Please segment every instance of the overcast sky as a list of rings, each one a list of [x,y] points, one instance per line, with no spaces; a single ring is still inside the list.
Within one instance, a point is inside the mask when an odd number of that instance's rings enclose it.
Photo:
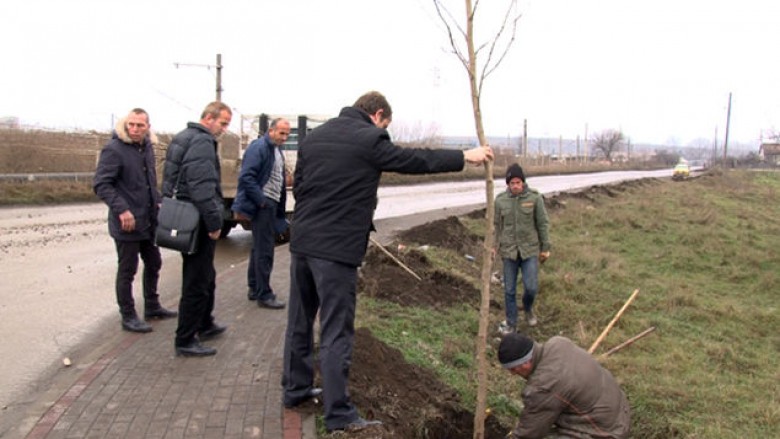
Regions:
[[[23,124],[68,128],[109,129],[112,119],[139,105],[149,111],[154,130],[173,132],[183,129],[215,96],[216,54],[222,54],[223,100],[241,113],[335,114],[367,90],[383,91],[393,105],[395,126],[434,128],[442,135],[475,135],[466,71],[450,52],[445,32],[429,0],[224,0],[207,2],[198,0],[4,0],[0,5],[0,36],[4,45],[0,74],[0,116],[18,116]],[[733,94],[730,141],[757,143],[762,130],[780,129],[780,93],[776,47],[780,39],[780,2],[764,0],[717,1],[691,0],[521,0],[517,39],[504,63],[484,83],[482,107],[486,133],[492,136],[520,135],[526,118],[530,136],[573,138],[607,129],[620,129],[635,143],[657,143],[684,146],[699,139],[724,139],[729,91]],[[478,35],[481,42],[496,29],[504,0],[482,0]],[[441,0],[459,18],[464,12],[464,0]],[[238,122],[230,127],[238,133]]]

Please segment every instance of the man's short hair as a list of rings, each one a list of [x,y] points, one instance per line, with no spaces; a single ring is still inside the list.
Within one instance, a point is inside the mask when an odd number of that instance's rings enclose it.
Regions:
[[[384,117],[388,119],[392,119],[392,109],[386,98],[380,93],[376,91],[370,91],[359,97],[353,106],[362,110],[371,115],[375,114],[378,110],[383,110]]]
[[[229,106],[222,102],[218,101],[215,101],[208,104],[203,111],[201,115],[201,119],[206,119],[207,115],[211,115],[215,119],[219,117],[222,111],[227,111],[232,116],[232,111]]]
[[[147,124],[150,124],[150,118],[148,112],[143,109],[139,107],[137,107],[130,110],[129,114],[142,114],[146,116],[146,120]]]
[[[287,121],[287,119],[280,117],[276,117],[278,118],[275,118],[270,122],[269,129],[276,129],[277,125],[282,121]]]

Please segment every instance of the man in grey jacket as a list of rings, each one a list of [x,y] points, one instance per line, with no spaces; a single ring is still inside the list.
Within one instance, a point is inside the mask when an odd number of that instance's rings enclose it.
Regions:
[[[529,439],[550,437],[561,439],[591,439],[602,438],[623,439],[628,438],[630,429],[630,405],[624,393],[611,373],[605,369],[587,352],[565,337],[555,336],[542,344],[536,343],[527,336],[517,333],[511,333],[502,338],[498,351],[499,362],[507,370],[524,378],[527,382],[522,392],[523,408],[516,426],[506,437],[510,439]]]
[[[162,262],[159,248],[153,243],[160,195],[158,191],[153,148],[156,138],[151,132],[148,113],[140,108],[134,108],[126,117],[119,120],[111,139],[101,151],[93,182],[93,190],[109,207],[108,222],[110,235],[114,239],[118,258],[118,267],[115,286],[117,300],[124,330],[143,333],[152,331],[152,326],[137,317],[132,290],[133,280],[137,271],[139,254],[144,263],[143,276],[143,288],[145,307],[145,319],[175,317],[178,313],[165,309],[160,305],[157,287]]]

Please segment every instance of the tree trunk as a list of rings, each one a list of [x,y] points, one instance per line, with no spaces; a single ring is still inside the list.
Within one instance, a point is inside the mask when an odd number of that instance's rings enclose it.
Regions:
[[[486,232],[484,240],[481,279],[482,283],[478,335],[476,342],[477,370],[477,376],[478,384],[474,422],[474,439],[484,439],[485,433],[485,426],[487,387],[487,361],[486,350],[489,319],[490,285],[492,266],[492,251],[494,244],[494,212],[493,161],[488,161],[485,165],[486,195]],[[486,145],[480,105],[480,92],[477,82],[476,70],[477,66],[473,40],[473,25],[474,13],[472,7],[471,0],[466,0],[467,26],[468,66],[472,103],[478,140],[480,145]]]

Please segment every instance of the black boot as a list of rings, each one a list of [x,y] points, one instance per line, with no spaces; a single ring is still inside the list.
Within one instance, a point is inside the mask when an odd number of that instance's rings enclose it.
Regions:
[[[135,314],[130,316],[126,316],[122,318],[122,322],[121,324],[123,329],[130,332],[145,333],[151,332],[154,329],[148,323],[144,321],[139,319]]]
[[[198,340],[194,340],[194,341],[186,345],[180,346],[175,346],[175,352],[177,356],[192,356],[199,357],[215,355],[218,351],[214,348],[203,346]]]
[[[158,304],[156,307],[146,308],[144,315],[146,319],[165,319],[172,318],[178,316],[178,313],[175,311],[167,309]]]
[[[214,322],[208,327],[203,329],[198,332],[198,336],[201,341],[203,341],[214,338],[226,331],[227,326],[223,325],[220,325]]]

